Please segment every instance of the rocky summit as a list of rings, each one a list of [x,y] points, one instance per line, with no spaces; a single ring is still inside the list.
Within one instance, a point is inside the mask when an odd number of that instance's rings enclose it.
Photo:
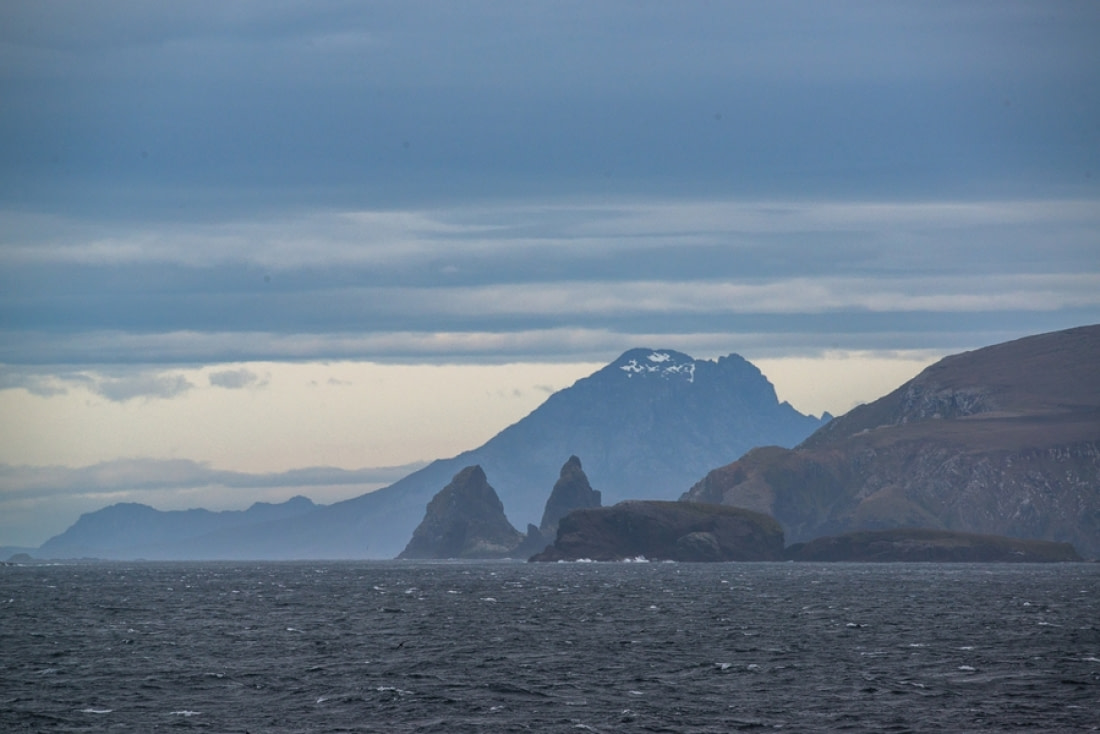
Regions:
[[[601,506],[601,492],[592,488],[582,468],[580,459],[572,455],[564,465],[547,501],[539,528],[543,536],[553,539],[556,535],[560,520],[571,512],[578,509],[596,508]]]
[[[568,560],[616,561],[640,558],[689,562],[744,561],[782,560],[784,541],[781,527],[773,518],[743,509],[684,502],[650,501],[625,501],[609,507],[573,511],[561,520],[557,537],[553,545],[529,560],[537,562]]]
[[[455,475],[451,482],[434,496],[427,508],[426,514],[399,558],[406,559],[446,559],[453,558],[476,559],[507,557],[522,541],[524,537],[507,521],[502,503],[480,466],[474,465],[465,468]]]
[[[789,541],[798,542],[860,530],[918,527],[1070,543],[1086,558],[1100,556],[1100,326],[1089,326],[1033,336],[945,358],[886,396],[832,421],[793,450],[771,447],[754,449],[735,462],[711,471],[682,497],[686,500],[717,503],[748,508],[773,515],[782,524]]]

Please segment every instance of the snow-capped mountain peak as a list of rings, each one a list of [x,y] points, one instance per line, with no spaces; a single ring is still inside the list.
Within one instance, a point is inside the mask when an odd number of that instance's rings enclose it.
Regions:
[[[637,376],[657,376],[666,379],[679,377],[689,382],[694,382],[696,363],[692,357],[672,350],[635,349],[625,353],[615,362],[615,366],[630,378]]]

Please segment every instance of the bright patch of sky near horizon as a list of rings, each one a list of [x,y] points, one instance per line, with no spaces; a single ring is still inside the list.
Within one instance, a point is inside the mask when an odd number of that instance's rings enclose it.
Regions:
[[[672,348],[703,358],[738,352],[758,365],[784,398],[806,413],[839,412],[891,390],[936,357],[1025,335],[1100,321],[1100,8],[1092,3],[654,2],[515,3],[484,0],[433,5],[323,2],[159,2],[46,0],[0,4],[0,443],[0,542],[37,544],[84,512],[123,498],[168,507],[241,507],[301,491],[322,502],[384,485],[392,473],[294,476],[298,467],[384,467],[447,456],[474,447],[566,385],[633,347]],[[121,466],[129,483],[111,489]]]

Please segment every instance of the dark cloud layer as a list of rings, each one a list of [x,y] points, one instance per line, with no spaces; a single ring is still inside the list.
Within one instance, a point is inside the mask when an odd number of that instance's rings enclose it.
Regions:
[[[672,4],[611,2],[551,4],[473,3],[434,5],[430,14],[411,3],[235,3],[231,13],[219,3],[8,3],[4,12],[3,195],[8,202],[104,216],[141,216],[144,208],[186,219],[270,201],[284,204],[400,205],[525,193],[832,193],[1013,191],[1035,184],[1081,186],[1097,167],[1096,34],[1100,12],[1083,3],[926,4],[918,8],[865,3]]]
[[[264,358],[469,358],[476,353],[578,355],[603,334],[605,353],[645,334],[726,338],[725,351],[787,333],[787,348],[817,344],[882,348],[975,346],[994,338],[1100,320],[1095,289],[1100,173],[1100,9],[1089,3],[800,3],[472,2],[457,4],[248,2],[72,2],[6,3],[0,13],[0,361],[11,363],[173,361],[191,363]],[[102,384],[111,399],[179,393],[187,384]],[[245,375],[211,376],[214,386],[243,387]]]

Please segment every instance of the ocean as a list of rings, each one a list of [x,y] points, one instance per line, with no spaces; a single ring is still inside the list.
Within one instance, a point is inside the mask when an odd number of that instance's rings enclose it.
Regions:
[[[852,564],[442,563],[392,562],[202,563],[100,563],[0,567],[0,732],[138,732],[196,730],[216,732],[707,732],[766,731],[927,732],[1096,731],[1100,726],[1100,564],[1018,565]]]

